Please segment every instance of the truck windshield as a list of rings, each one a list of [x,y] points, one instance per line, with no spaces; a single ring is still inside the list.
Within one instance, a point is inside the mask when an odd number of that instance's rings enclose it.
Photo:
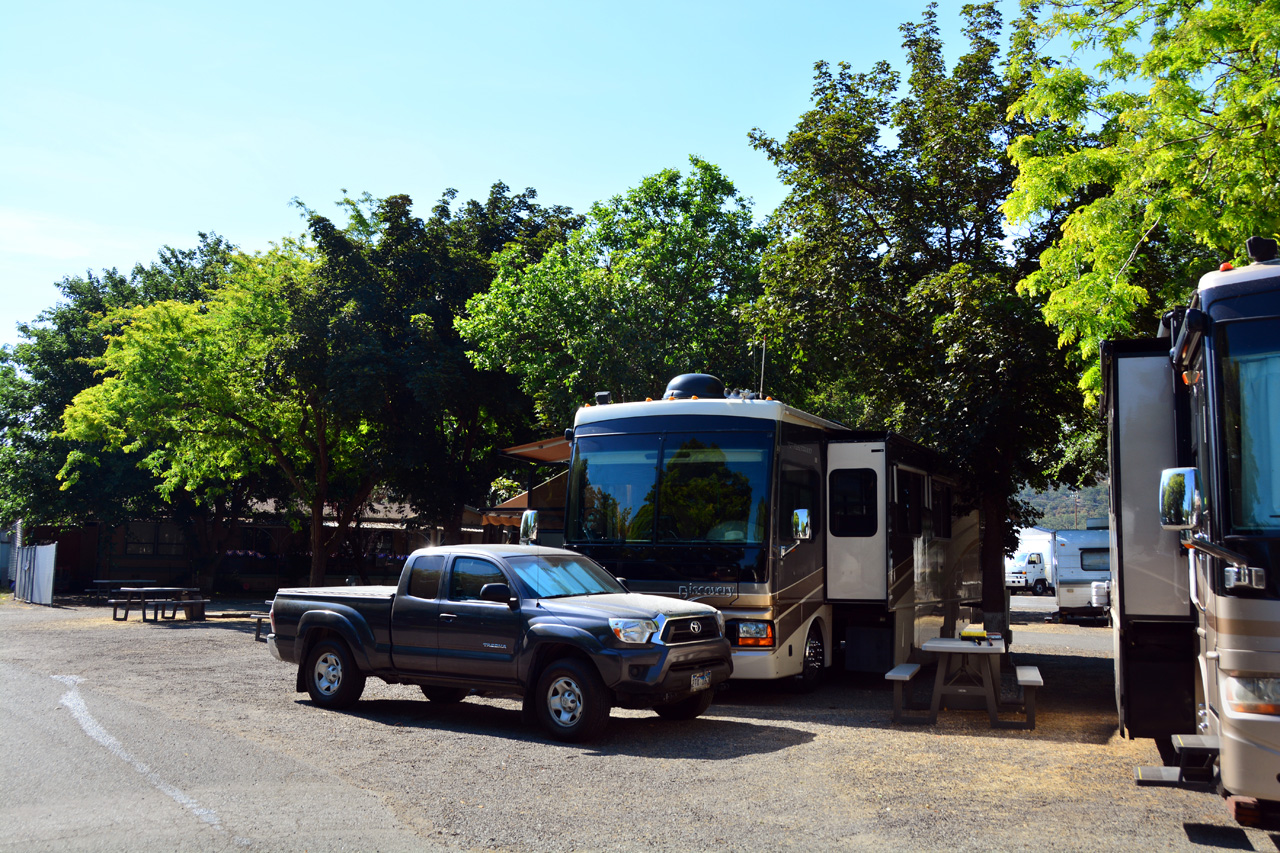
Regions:
[[[507,562],[535,598],[556,598],[569,596],[614,593],[625,593],[626,589],[595,562],[585,557],[554,555],[533,555],[508,557]]]
[[[772,432],[710,432],[590,436],[577,438],[570,477],[568,504],[569,539],[579,541],[761,544],[766,537]]]
[[[1259,534],[1280,532],[1280,320],[1268,319],[1224,323],[1219,326],[1218,344],[1223,354],[1224,426],[1232,532],[1238,534]]]

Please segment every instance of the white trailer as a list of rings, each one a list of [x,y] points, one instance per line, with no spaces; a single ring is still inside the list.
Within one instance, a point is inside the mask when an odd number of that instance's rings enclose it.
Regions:
[[[1094,617],[1106,614],[1109,604],[1105,599],[1111,581],[1110,560],[1110,535],[1107,529],[1057,530],[1054,535],[1053,548],[1052,575],[1060,617]]]

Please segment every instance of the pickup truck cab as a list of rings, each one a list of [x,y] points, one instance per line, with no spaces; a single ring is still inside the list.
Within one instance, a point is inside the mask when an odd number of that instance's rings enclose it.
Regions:
[[[269,649],[278,660],[299,665],[297,687],[321,707],[344,708],[357,701],[370,674],[392,684],[416,684],[432,702],[459,702],[473,691],[515,692],[523,695],[525,716],[538,721],[555,739],[577,742],[591,738],[604,729],[611,707],[652,708],[665,718],[692,719],[710,707],[713,687],[727,680],[733,670],[722,615],[709,605],[631,592],[595,562],[575,552],[537,546],[481,545],[426,548],[409,555],[398,585],[280,589],[272,603]]]

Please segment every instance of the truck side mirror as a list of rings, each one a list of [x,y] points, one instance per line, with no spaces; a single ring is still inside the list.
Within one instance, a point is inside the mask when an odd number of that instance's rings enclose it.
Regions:
[[[534,544],[538,536],[538,511],[529,509],[524,512],[521,519],[519,539],[521,545],[525,545]]]
[[[1187,530],[1197,527],[1202,504],[1198,480],[1198,472],[1195,467],[1166,469],[1162,472],[1159,497],[1161,525],[1163,529],[1175,531]]]
[[[518,608],[519,600],[513,595],[509,586],[505,583],[488,583],[481,588],[479,599],[483,601],[504,603],[513,609]]]

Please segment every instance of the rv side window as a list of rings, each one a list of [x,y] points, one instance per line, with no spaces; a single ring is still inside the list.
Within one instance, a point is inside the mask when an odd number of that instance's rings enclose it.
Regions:
[[[933,530],[932,535],[936,538],[950,539],[952,535],[952,488],[944,483],[933,482],[932,487],[932,500],[931,509]]]
[[[1097,549],[1081,549],[1080,553],[1081,569],[1085,571],[1110,572],[1110,555],[1109,550]]]
[[[875,470],[867,468],[857,469],[839,469],[831,472],[829,479],[830,509],[831,534],[840,537],[868,537],[877,534],[877,476]]]
[[[923,530],[923,517],[924,475],[900,469],[896,471],[897,487],[897,496],[894,534],[898,535],[919,536]]]
[[[444,555],[428,555],[415,558],[410,577],[408,594],[419,599],[433,600],[437,598],[444,562]]]
[[[788,536],[791,528],[790,518],[796,509],[806,509],[810,511],[811,529],[814,535],[820,532],[820,512],[817,513],[819,484],[817,472],[809,469],[794,467],[784,463],[780,471],[779,494],[779,524],[784,538]]]

